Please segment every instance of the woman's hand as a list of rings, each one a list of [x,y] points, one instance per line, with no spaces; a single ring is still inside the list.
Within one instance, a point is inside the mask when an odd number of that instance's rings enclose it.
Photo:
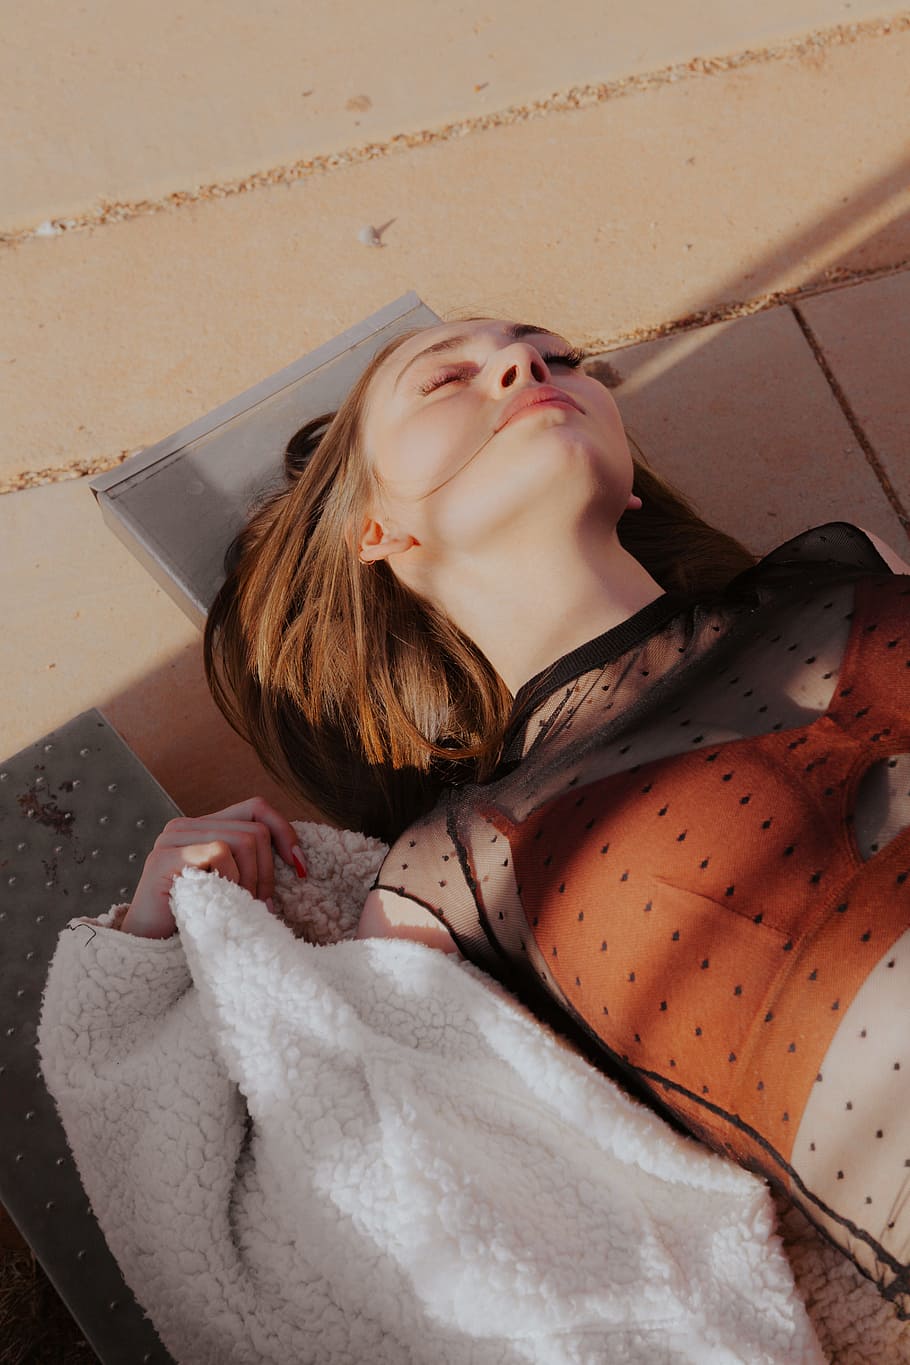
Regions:
[[[168,822],[147,857],[139,884],[129,909],[120,926],[123,931],[150,938],[168,938],[176,932],[176,923],[170,908],[170,892],[175,876],[188,866],[215,871],[249,891],[258,900],[269,901],[274,890],[273,844],[286,863],[296,867],[299,876],[306,876],[294,827],[262,798],[255,797],[210,815],[196,818],[177,818]]]

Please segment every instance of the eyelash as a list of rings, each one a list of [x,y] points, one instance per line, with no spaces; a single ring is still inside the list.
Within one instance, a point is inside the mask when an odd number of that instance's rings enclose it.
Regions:
[[[561,363],[573,368],[579,368],[587,357],[584,352],[576,347],[566,352],[546,354],[543,358],[548,365],[555,363]],[[441,372],[423,384],[419,386],[417,391],[423,395],[427,395],[435,389],[458,378],[463,378],[463,368],[453,371],[449,370]]]

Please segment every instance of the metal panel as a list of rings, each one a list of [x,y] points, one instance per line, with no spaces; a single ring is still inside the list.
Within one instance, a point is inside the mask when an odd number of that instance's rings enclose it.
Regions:
[[[163,826],[180,811],[99,712],[93,708],[0,764],[0,916],[3,948],[0,973],[0,1198],[90,1344],[105,1365],[168,1365],[171,1359],[126,1283],[89,1206],[55,1106],[42,1077],[35,1043],[47,972],[60,932],[70,917],[95,916],[130,898],[146,857]]]
[[[117,467],[89,481],[109,526],[200,629],[223,577],[223,557],[255,497],[282,479],[284,451],[291,436],[310,419],[337,408],[376,352],[398,333],[442,321],[411,291],[304,357]]]

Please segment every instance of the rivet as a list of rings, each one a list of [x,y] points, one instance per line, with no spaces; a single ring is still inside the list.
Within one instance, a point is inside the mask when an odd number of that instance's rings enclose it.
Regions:
[[[15,1032],[15,1026],[11,1026],[6,1029],[6,1036],[8,1037],[12,1036]]]
[[[77,1252],[76,1259],[81,1261],[86,1255],[86,1250],[81,1250]]]
[[[47,1201],[45,1205],[46,1210],[50,1210],[55,1206],[54,1201]]]
[[[136,828],[141,829],[145,827],[146,823],[145,819],[140,819],[136,821]]]
[[[104,815],[99,818],[99,824],[103,825],[107,825],[109,822],[109,816]]]
[[[93,887],[91,883],[84,883],[81,890],[85,893],[92,891]]]
[[[71,786],[73,789],[77,788],[82,785],[82,779],[76,778],[71,780]]]
[[[35,1115],[35,1111],[31,1110],[25,1114],[26,1121],[30,1121]]]
[[[60,1166],[64,1164],[64,1157],[58,1157],[55,1162],[55,1165]]]
[[[128,894],[129,888],[125,886],[119,889],[119,893],[122,897]]]
[[[97,858],[100,854],[100,849],[96,848],[96,849],[91,850],[90,856],[93,858]]]
[[[8,878],[8,886],[14,886],[16,882],[16,876],[12,876]]]
[[[43,922],[44,918],[43,914],[36,916],[36,921],[35,919],[36,924],[39,923]]]
[[[54,880],[47,880],[45,883],[45,886],[48,890],[54,886]]]
[[[26,816],[30,819],[34,819],[37,813],[31,808],[26,811]]]
[[[109,1303],[109,1311],[112,1311],[117,1308],[119,1301],[114,1300]]]
[[[21,988],[17,990],[17,998],[21,998],[25,993],[25,988]]]
[[[0,920],[5,919],[6,917],[6,913],[7,912],[4,911],[0,912]]]
[[[16,1162],[21,1162],[23,1159],[23,1154],[21,1153],[17,1153],[15,1159]]]
[[[84,746],[79,752],[81,757],[87,757],[90,753],[90,749]]]
[[[34,785],[36,789],[44,786],[46,781],[43,776],[39,775],[35,780]]]
[[[46,753],[52,752],[54,747],[53,743],[48,743],[43,746],[43,751]]]
[[[53,851],[58,854],[63,852],[63,845],[55,845]]]
[[[138,856],[136,852],[131,852],[128,856],[128,861],[132,862],[136,861],[137,857]]]
[[[106,789],[110,792],[115,792],[117,789],[117,783],[109,783]]]
[[[18,843],[16,847],[18,852],[21,852],[26,850],[28,846],[26,842],[23,841]]]
[[[25,960],[29,961],[33,959],[35,955],[34,950],[30,950],[25,956]]]
[[[0,781],[6,781],[9,773],[5,772],[0,772]]]

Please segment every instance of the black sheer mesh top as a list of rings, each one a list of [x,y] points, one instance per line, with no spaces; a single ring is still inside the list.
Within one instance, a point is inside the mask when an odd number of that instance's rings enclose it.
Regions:
[[[851,1007],[866,984],[897,967],[899,940],[910,950],[910,575],[893,574],[864,531],[836,521],[791,538],[709,598],[665,593],[620,624],[570,652],[527,682],[516,695],[500,763],[488,782],[444,788],[435,808],[407,828],[389,849],[373,884],[419,903],[445,925],[463,956],[495,977],[598,1067],[677,1126],[785,1186],[827,1233],[848,1248],[858,1239],[859,1215],[846,1198],[848,1179],[810,1169],[821,1109],[852,1025]],[[882,1098],[851,1091],[846,1110],[878,1112]],[[898,1264],[910,1315],[910,1264]],[[856,1178],[871,1179],[869,1162],[857,1160]],[[881,1144],[888,1123],[871,1124]]]
[[[493,806],[518,826],[560,793],[668,756],[803,725],[824,713],[833,698],[850,629],[856,579],[892,573],[867,536],[852,524],[835,521],[806,531],[773,550],[712,598],[694,602],[680,593],[665,593],[625,621],[565,655],[519,688],[501,760],[490,782],[446,788],[431,811],[407,828],[390,847],[372,885],[406,896],[433,913],[447,927],[462,954],[496,976],[507,977],[527,951],[520,894],[502,839],[485,834]],[[907,823],[907,771],[900,765],[866,784],[856,819],[870,844]]]

